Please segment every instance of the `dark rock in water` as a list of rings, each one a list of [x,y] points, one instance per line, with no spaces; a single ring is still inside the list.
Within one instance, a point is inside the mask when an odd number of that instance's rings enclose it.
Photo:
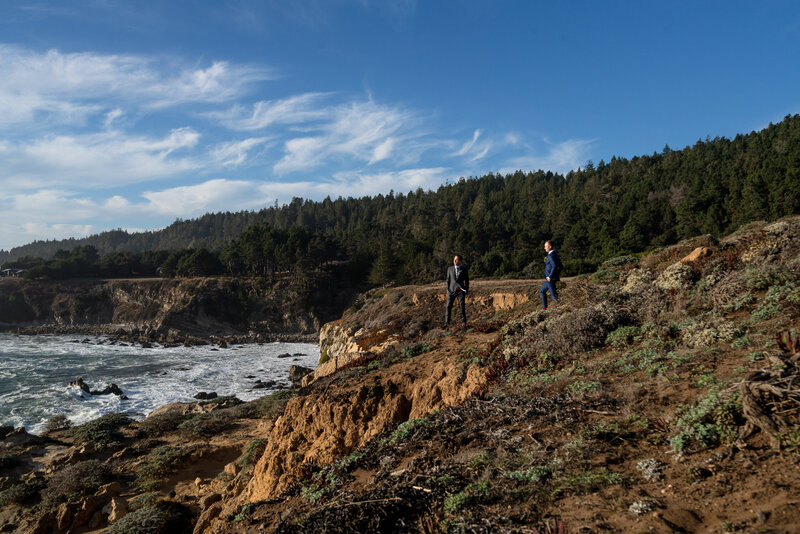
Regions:
[[[187,371],[191,369],[187,367],[186,367],[180,367],[175,369],[178,371]]]
[[[146,349],[151,348],[152,348],[152,344],[150,342],[146,341],[142,341],[141,343],[141,347]]]
[[[261,380],[257,380],[255,384],[253,385],[252,389],[263,389],[267,387],[265,383],[264,384]]]
[[[121,395],[120,398],[122,400],[129,400],[129,398],[125,395]]]
[[[9,426],[4,425],[0,426],[0,439],[4,438],[12,432],[14,431],[14,426]]]
[[[219,348],[228,348],[228,344],[225,340],[223,340],[218,343]]]
[[[293,356],[289,353],[282,353],[284,354],[280,354],[276,357],[281,358],[287,358]]]
[[[294,353],[293,356],[298,357],[306,356],[306,354],[302,353]]]
[[[84,381],[82,377],[78,377],[77,379],[73,381],[68,384],[70,386],[74,386],[78,387],[83,391],[87,393],[91,393],[90,388]]]
[[[219,351],[219,349],[217,348],[211,348],[210,351]]]
[[[248,375],[246,376],[245,377],[245,378],[250,379],[256,378],[255,377],[255,375]]]
[[[102,395],[113,394],[119,396],[123,395],[122,391],[116,384],[112,383],[102,390],[98,390],[90,391],[90,394],[95,395]]]
[[[296,365],[292,365],[289,370],[289,379],[292,383],[293,386],[298,387],[303,377],[313,372],[313,369]]]
[[[198,392],[193,398],[200,400],[207,400],[214,399],[218,397],[218,394],[215,392]]]

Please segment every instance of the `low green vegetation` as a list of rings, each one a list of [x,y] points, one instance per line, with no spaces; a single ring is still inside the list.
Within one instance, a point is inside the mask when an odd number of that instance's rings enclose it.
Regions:
[[[676,452],[682,452],[689,449],[699,450],[723,443],[733,443],[738,432],[738,428],[742,423],[742,408],[737,395],[725,396],[717,390],[713,389],[693,406],[682,405],[676,413],[675,433],[669,440],[672,447]]]
[[[472,483],[466,486],[463,491],[447,496],[444,501],[443,507],[445,512],[449,514],[455,514],[465,507],[470,504],[487,500],[491,497],[491,491],[488,483],[484,482]]]
[[[431,424],[429,420],[424,418],[418,418],[416,419],[410,419],[400,424],[390,436],[389,443],[393,445],[406,439],[420,428],[428,428]]]
[[[120,430],[121,428],[126,426],[133,422],[127,415],[120,413],[111,413],[100,417],[94,420],[81,425],[70,428],[65,433],[66,436],[71,438],[79,445],[83,445],[91,443],[95,448],[99,450],[110,447],[122,441],[124,437]]]

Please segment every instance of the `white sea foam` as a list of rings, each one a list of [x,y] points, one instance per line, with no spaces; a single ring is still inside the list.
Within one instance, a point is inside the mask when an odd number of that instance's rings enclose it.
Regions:
[[[293,364],[314,368],[319,358],[318,345],[301,343],[280,343],[235,345],[225,349],[212,346],[190,347],[158,347],[147,349],[138,346],[111,345],[106,339],[69,336],[22,336],[0,333],[0,424],[24,426],[32,433],[41,433],[47,420],[54,415],[64,415],[77,425],[107,413],[124,412],[136,417],[143,417],[161,405],[178,401],[192,401],[198,391],[217,392],[219,396],[234,395],[243,400],[250,400],[264,395],[275,389],[252,389],[257,380],[278,382],[279,387],[289,386],[288,369]],[[117,384],[129,399],[123,400],[114,395],[92,396],[67,383],[80,376],[94,389],[102,389],[111,382]],[[277,358],[282,353],[294,354],[287,358]]]

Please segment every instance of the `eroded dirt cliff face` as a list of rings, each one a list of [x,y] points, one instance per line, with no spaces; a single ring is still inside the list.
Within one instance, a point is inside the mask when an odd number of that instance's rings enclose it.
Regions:
[[[470,363],[457,361],[463,339],[440,337],[442,332],[438,327],[444,316],[444,288],[435,284],[427,286],[412,286],[373,291],[367,294],[357,309],[352,309],[341,319],[323,326],[320,336],[323,364],[303,381],[306,386],[313,383],[313,392],[290,401],[284,414],[276,423],[268,439],[268,446],[255,469],[246,497],[253,502],[272,498],[288,487],[303,464],[323,465],[363,445],[391,424],[421,417],[435,409],[456,404],[478,394],[486,388],[486,371]],[[468,321],[487,329],[487,322],[521,311],[516,306],[530,302],[539,284],[531,281],[481,281],[473,283],[467,302]],[[371,365],[376,370],[366,374],[346,372],[349,367]],[[492,335],[476,332],[473,343],[486,343]],[[377,369],[381,361],[397,361],[390,368]]]

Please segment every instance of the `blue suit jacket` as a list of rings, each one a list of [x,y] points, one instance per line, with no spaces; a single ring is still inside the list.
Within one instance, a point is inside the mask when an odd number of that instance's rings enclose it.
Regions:
[[[555,250],[552,250],[548,255],[545,264],[545,278],[549,277],[551,282],[559,281],[562,264],[560,258]]]

